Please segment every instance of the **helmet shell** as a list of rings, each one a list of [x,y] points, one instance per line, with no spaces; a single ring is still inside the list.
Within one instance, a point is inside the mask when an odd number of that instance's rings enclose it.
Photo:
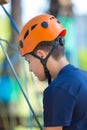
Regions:
[[[39,15],[33,18],[28,22],[25,25],[21,31],[18,37],[19,45],[19,49],[22,56],[26,55],[27,53],[31,53],[40,42],[47,41],[52,41],[54,40],[60,35],[64,37],[66,33],[66,30],[60,23],[53,15],[45,14],[41,14],[43,15]]]

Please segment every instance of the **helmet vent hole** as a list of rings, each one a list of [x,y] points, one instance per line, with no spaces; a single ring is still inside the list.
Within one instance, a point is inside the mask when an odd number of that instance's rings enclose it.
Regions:
[[[32,30],[38,25],[36,24],[32,26],[31,29]]]
[[[28,29],[24,35],[24,39],[28,36],[29,32],[29,31]]]

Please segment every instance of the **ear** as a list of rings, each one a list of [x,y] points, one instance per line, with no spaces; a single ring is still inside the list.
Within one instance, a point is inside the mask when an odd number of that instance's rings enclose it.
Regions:
[[[47,53],[48,55],[47,51],[39,49],[40,50],[37,50],[36,54],[40,57],[44,59],[45,57],[46,59]]]

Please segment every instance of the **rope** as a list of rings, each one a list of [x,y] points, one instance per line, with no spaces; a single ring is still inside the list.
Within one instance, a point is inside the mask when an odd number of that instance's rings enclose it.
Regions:
[[[1,42],[0,43],[1,47],[7,59],[13,73],[18,83],[23,95],[24,95],[25,98],[29,107],[32,112],[35,119],[40,129],[40,130],[44,130],[43,129],[37,118],[35,113],[26,95],[24,91],[21,86],[22,86],[19,80],[16,72],[10,60],[8,55]],[[15,22],[11,16],[4,7],[2,4],[2,7],[4,11],[8,17],[11,23],[17,34],[19,34],[19,30]]]
[[[4,7],[2,4],[2,7],[4,11],[8,17],[12,25],[17,33],[18,34],[19,34],[19,30],[15,22],[11,16]]]
[[[11,69],[17,81],[22,92],[27,102],[28,106],[29,106],[31,111],[32,111],[34,117],[40,129],[41,130],[43,130],[42,127],[39,122],[34,112],[34,110],[33,110],[31,105],[23,89],[22,90],[22,86],[19,80],[16,72],[8,56],[8,55],[1,42],[0,43],[1,47],[7,59]]]

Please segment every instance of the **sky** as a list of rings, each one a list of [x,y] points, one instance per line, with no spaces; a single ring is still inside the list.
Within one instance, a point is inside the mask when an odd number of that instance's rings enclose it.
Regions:
[[[23,19],[22,19],[24,24],[25,23],[28,21],[28,20],[36,15],[46,12],[49,8],[49,1],[51,0],[37,0],[37,3],[36,0],[22,0],[22,6],[21,4],[22,8],[22,13]],[[86,14],[87,16],[87,6],[86,2],[87,0],[72,0],[72,2],[74,6],[73,5],[73,10],[76,15],[82,15]],[[10,8],[10,4],[11,0],[9,0],[9,3],[5,5],[4,6],[9,13]],[[5,14],[1,6],[0,8],[0,15],[1,15]]]
[[[37,0],[37,3],[36,0],[22,0],[22,9],[23,9],[22,14],[24,14],[26,15],[22,17],[25,19],[25,21],[23,21],[24,23],[31,18],[39,14],[43,13],[47,11],[49,7],[49,0]],[[24,7],[24,3],[26,8],[23,8]],[[29,1],[30,1],[30,2],[29,3]],[[25,17],[26,18],[24,18],[24,17]]]
[[[74,6],[73,10],[75,14],[80,15],[87,15],[87,0],[72,0],[72,2]]]
[[[22,7],[24,6],[24,3],[26,8],[23,8],[23,12],[25,13],[25,19],[24,24],[25,22],[26,21],[30,19],[28,18],[31,18],[36,15],[44,12],[48,10],[49,8],[49,1],[51,0],[37,0],[37,2],[35,2],[35,0],[22,0],[23,5],[22,3],[23,6]],[[87,16],[87,3],[86,5],[87,1],[86,3],[87,0],[72,0],[72,2],[74,6],[73,5],[73,10],[76,15],[82,15],[86,14]],[[28,2],[30,1],[30,3]]]

